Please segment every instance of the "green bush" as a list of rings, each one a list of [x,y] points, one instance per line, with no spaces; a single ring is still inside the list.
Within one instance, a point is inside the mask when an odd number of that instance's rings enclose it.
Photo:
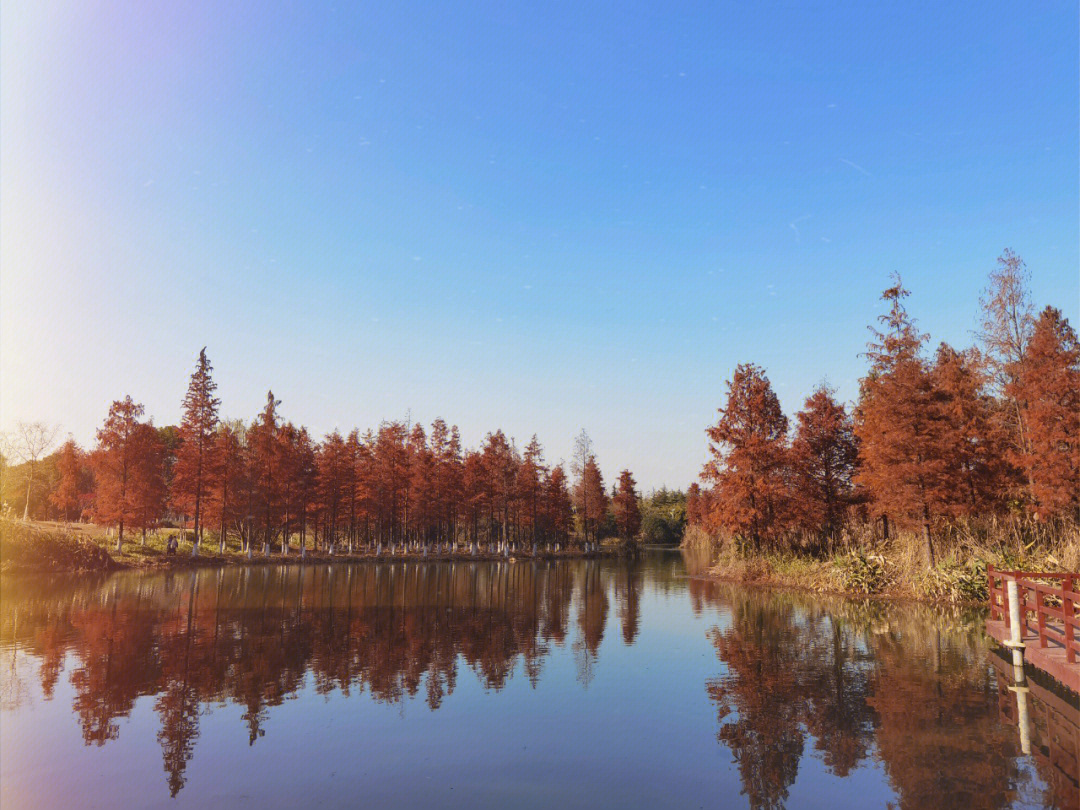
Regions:
[[[987,577],[987,565],[985,560],[977,558],[964,564],[948,561],[940,563],[929,571],[921,584],[923,591],[927,596],[952,602],[984,601],[988,600]]]
[[[835,564],[839,571],[840,582],[844,590],[848,592],[868,595],[878,593],[889,584],[890,579],[884,557],[880,554],[868,553],[858,548],[836,558]]]

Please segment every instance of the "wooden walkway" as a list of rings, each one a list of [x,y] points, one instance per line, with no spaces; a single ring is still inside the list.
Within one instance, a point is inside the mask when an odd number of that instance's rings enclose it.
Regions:
[[[1015,581],[1019,604],[1020,634],[1025,660],[1048,674],[1074,692],[1080,693],[1080,595],[1076,591],[1080,578],[1078,574],[1012,571],[1000,571],[991,567],[988,571],[990,606],[990,615],[986,624],[987,633],[1007,647],[1013,637],[1008,597],[1009,581]]]

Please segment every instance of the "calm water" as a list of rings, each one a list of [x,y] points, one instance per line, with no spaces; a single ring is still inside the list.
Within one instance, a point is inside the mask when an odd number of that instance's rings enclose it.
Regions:
[[[837,601],[695,581],[678,552],[654,552],[635,562],[407,563],[277,567],[3,581],[0,614],[0,806],[15,808],[252,806],[493,807],[755,807],[1078,807],[1076,698],[1036,687],[1027,695],[1029,755],[1022,752],[1016,694],[981,632],[981,615],[911,606]]]

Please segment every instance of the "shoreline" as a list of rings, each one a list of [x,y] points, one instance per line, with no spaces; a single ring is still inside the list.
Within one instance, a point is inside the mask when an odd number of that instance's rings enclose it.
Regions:
[[[825,596],[854,601],[874,601],[905,602],[941,606],[974,608],[987,607],[987,602],[967,599],[955,600],[944,597],[936,597],[892,590],[886,590],[873,593],[861,593],[834,588],[824,587],[820,588],[804,583],[780,579],[744,578],[735,576],[702,572],[688,575],[689,578],[707,582],[730,584],[766,590],[792,591],[819,596]]]
[[[273,551],[270,555],[256,554],[249,558],[243,554],[232,555],[202,554],[195,556],[189,553],[170,556],[139,557],[132,559],[117,559],[112,552],[106,552],[112,564],[66,566],[62,565],[5,563],[0,569],[2,575],[41,574],[68,574],[125,571],[153,571],[198,568],[220,568],[240,566],[286,565],[379,562],[520,562],[534,560],[598,559],[626,556],[622,549],[607,548],[592,552],[562,551],[557,552],[517,553],[508,556],[492,552],[482,552],[475,555],[467,552],[435,553],[410,552],[395,554],[356,553],[328,554],[321,552],[302,555],[298,552],[285,555]]]
[[[137,541],[125,544],[124,550],[118,553],[99,538],[91,538],[74,531],[43,530],[33,526],[19,532],[6,525],[7,531],[0,533],[0,573],[6,575],[79,573],[125,571],[144,571],[241,566],[316,564],[407,561],[411,562],[504,561],[575,559],[594,559],[623,556],[637,552],[624,541],[603,543],[596,550],[588,551],[579,548],[524,550],[509,553],[486,550],[431,551],[425,554],[423,550],[396,551],[367,549],[332,554],[310,550],[305,553],[291,546],[288,554],[282,554],[279,546],[268,553],[259,552],[250,554],[231,547],[224,553],[206,545],[198,555],[193,555],[189,549],[166,555],[159,541],[144,545]]]

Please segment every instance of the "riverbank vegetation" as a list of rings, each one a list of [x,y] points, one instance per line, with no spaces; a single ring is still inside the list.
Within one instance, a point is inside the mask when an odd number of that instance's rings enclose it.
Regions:
[[[114,570],[120,566],[99,543],[76,532],[53,526],[43,526],[7,519],[0,519],[0,572],[29,571],[103,571]]]
[[[686,494],[681,491],[662,488],[641,501],[641,526],[640,539],[642,543],[653,545],[677,545],[682,542],[686,525]]]
[[[437,418],[428,429],[409,420],[383,422],[377,429],[334,431],[317,442],[306,428],[281,418],[279,401],[269,391],[264,409],[250,422],[221,420],[211,366],[204,348],[191,377],[179,426],[156,427],[130,395],[112,403],[93,449],[86,453],[71,440],[46,458],[41,441],[33,444],[33,455],[16,441],[17,468],[0,465],[5,474],[1,486],[8,515],[91,522],[109,529],[117,555],[131,554],[133,533],[137,539],[136,557],[173,538],[190,555],[207,554],[206,542],[222,557],[236,547],[244,554],[375,554],[503,554],[598,551],[603,537],[634,539],[641,525],[639,498],[632,472],[624,469],[608,493],[587,432],[580,432],[570,465],[547,463],[536,435],[522,449],[499,429],[488,434],[478,449],[464,449],[457,427]],[[49,434],[43,426],[27,435]]]
[[[920,331],[904,304],[908,293],[898,277],[882,296],[889,309],[872,328],[866,354],[868,368],[853,406],[837,401],[834,390],[824,383],[807,397],[793,424],[784,414],[764,370],[751,362],[737,366],[716,424],[707,429],[710,459],[687,496],[688,544],[705,545],[716,552],[715,575],[859,593],[886,592],[954,599],[983,597],[986,565],[1080,571],[1080,347],[1074,330],[1058,309],[1048,306],[1036,315],[1028,290],[1026,266],[1009,250],[999,259],[981,303],[983,328],[977,346],[957,349],[943,342],[929,354],[929,335]]]

